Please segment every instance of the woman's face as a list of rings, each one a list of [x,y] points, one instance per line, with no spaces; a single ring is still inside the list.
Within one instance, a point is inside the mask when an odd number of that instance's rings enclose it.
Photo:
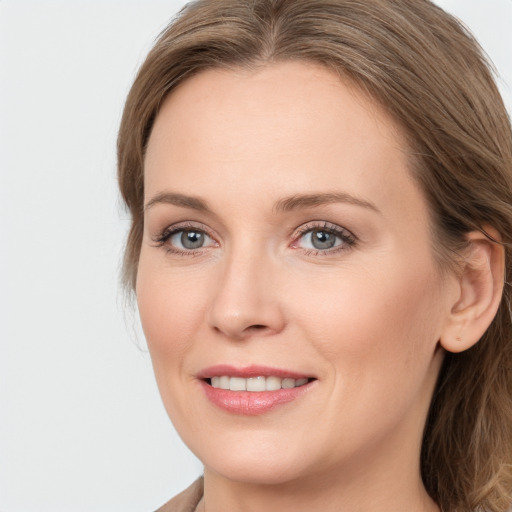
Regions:
[[[281,483],[330,474],[349,478],[361,471],[417,470],[422,430],[442,356],[437,346],[454,294],[453,280],[440,277],[434,258],[426,202],[409,173],[405,144],[398,128],[377,104],[327,70],[311,64],[292,62],[271,65],[256,71],[206,71],[185,82],[164,102],[151,134],[145,164],[145,221],[136,292],[142,321],[163,402],[180,435],[211,472],[235,480],[262,483]]]

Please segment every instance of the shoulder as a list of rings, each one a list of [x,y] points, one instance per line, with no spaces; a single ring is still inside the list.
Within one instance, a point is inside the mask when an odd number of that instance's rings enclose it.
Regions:
[[[193,512],[197,506],[203,495],[203,478],[199,477],[193,484],[159,508],[158,508],[156,512]]]

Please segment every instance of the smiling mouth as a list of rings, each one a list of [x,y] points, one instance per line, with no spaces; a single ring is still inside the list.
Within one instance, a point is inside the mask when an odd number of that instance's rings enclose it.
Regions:
[[[214,405],[231,414],[247,416],[260,415],[281,407],[288,403],[298,401],[311,390],[316,388],[315,383],[318,378],[287,370],[256,365],[241,367],[226,365],[217,365],[200,371],[197,377],[208,400]]]
[[[277,391],[283,389],[291,389],[303,386],[317,379],[311,378],[283,378],[276,376],[257,376],[247,378],[222,375],[224,376],[215,376],[203,380],[213,388],[234,391],[245,391],[254,392]]]

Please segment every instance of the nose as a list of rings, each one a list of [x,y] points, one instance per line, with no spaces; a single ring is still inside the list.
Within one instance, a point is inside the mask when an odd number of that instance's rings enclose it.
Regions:
[[[281,332],[285,324],[278,288],[274,278],[276,270],[266,258],[262,257],[232,254],[223,264],[223,268],[219,275],[208,313],[208,321],[211,328],[232,340],[241,340],[254,336],[265,336]]]

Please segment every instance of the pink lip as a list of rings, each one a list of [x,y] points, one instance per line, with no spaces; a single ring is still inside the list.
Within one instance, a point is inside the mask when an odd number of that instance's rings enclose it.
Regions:
[[[294,401],[309,391],[316,381],[311,381],[304,385],[296,388],[257,392],[241,391],[234,391],[217,388],[213,388],[206,380],[212,377],[225,375],[230,376],[247,378],[259,376],[276,376],[282,378],[291,378],[295,379],[306,378],[311,378],[311,376],[291,371],[255,365],[243,368],[238,368],[227,365],[217,365],[203,370],[198,374],[200,384],[208,400],[216,406],[232,414],[251,416],[262,414],[270,411],[284,404]]]
[[[306,378],[313,378],[314,376],[287,370],[265,366],[253,365],[245,367],[237,367],[224,364],[209,367],[202,370],[196,375],[200,379],[207,379],[216,376],[221,376],[225,375],[229,376],[247,378],[261,376],[276,376],[282,378],[291,378],[295,379]]]

